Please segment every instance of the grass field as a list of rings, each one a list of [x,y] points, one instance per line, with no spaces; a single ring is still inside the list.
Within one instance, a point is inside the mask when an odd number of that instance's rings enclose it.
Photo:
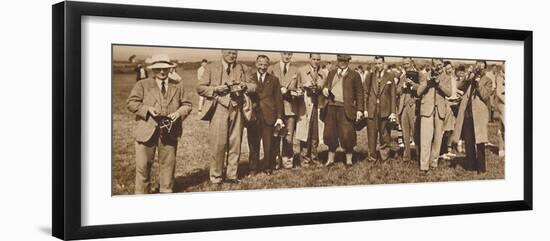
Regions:
[[[504,179],[504,161],[498,159],[496,150],[487,148],[487,172],[482,174],[464,169],[463,164],[465,160],[461,158],[440,163],[439,167],[427,176],[420,176],[418,162],[403,162],[398,159],[391,159],[383,163],[371,163],[366,161],[367,145],[367,137],[366,130],[358,131],[358,143],[354,156],[354,165],[350,168],[345,168],[343,163],[345,156],[341,153],[336,154],[337,165],[330,168],[299,168],[287,170],[277,170],[271,176],[259,175],[248,178],[243,177],[247,174],[248,159],[246,135],[243,139],[242,153],[240,162],[239,175],[242,179],[242,183],[236,184],[210,185],[208,177],[208,165],[211,158],[207,135],[208,123],[204,121],[199,120],[196,109],[198,101],[198,96],[195,91],[196,83],[196,71],[177,69],[185,82],[186,92],[193,102],[194,111],[184,122],[183,136],[179,142],[177,155],[175,192],[187,192],[283,188],[378,184],[424,182],[457,181],[491,179]],[[115,74],[113,80],[113,139],[112,162],[112,195],[133,194],[135,173],[134,155],[134,140],[132,136],[132,132],[135,125],[134,116],[126,109],[125,102],[131,89],[135,83],[135,76],[131,74]],[[496,143],[496,126],[490,123],[489,130],[490,143]],[[158,162],[154,161],[152,179],[154,183],[158,175]],[[320,146],[321,161],[326,162],[326,146]]]

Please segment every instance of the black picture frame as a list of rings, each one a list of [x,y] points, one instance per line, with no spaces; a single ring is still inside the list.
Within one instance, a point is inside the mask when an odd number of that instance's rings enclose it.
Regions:
[[[435,216],[511,211],[532,210],[533,198],[532,179],[533,163],[532,157],[533,65],[533,31],[465,27],[391,22],[268,14],[207,10],[82,2],[61,2],[52,6],[53,37],[52,41],[53,117],[52,121],[53,137],[52,190],[52,235],[65,240],[160,234],[268,227],[330,223]],[[443,36],[524,41],[524,176],[523,199],[498,202],[470,203],[413,207],[307,213],[175,221],[154,222],[90,226],[81,226],[81,144],[82,140],[81,123],[81,20],[82,16],[94,16],[185,21],[307,28],[316,29],[343,30],[435,36]]]

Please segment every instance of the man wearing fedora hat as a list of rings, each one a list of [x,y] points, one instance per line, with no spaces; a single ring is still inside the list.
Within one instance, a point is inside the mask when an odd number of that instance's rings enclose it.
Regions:
[[[136,139],[135,148],[136,155],[135,160],[136,164],[135,191],[136,194],[144,194],[150,192],[150,177],[151,167],[156,149],[158,148],[158,157],[160,165],[160,175],[159,179],[160,187],[159,192],[164,193],[171,192],[174,184],[174,175],[176,160],[176,151],[178,140],[182,133],[182,121],[190,114],[192,107],[191,103],[185,94],[182,84],[168,77],[170,70],[176,66],[170,62],[169,56],[164,55],[153,55],[151,59],[152,63],[149,67],[155,76],[138,81],[134,86],[127,100],[127,107],[130,112],[134,113],[137,124],[135,128],[134,135]],[[159,124],[161,119],[163,120],[162,126]]]
[[[363,118],[363,107],[364,95],[360,75],[349,68],[349,63],[351,59],[350,55],[339,54],[337,57],[337,68],[329,72],[322,91],[324,95],[327,99],[325,103],[325,111],[323,119],[325,124],[323,139],[325,144],[329,147],[328,159],[325,165],[329,166],[333,164],[336,150],[339,144],[344,150],[346,154],[346,166],[351,166],[353,149],[355,147],[357,138],[354,123]]]

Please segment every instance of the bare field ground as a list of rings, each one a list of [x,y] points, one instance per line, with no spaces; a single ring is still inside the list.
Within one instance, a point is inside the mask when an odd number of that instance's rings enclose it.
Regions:
[[[354,156],[354,165],[350,168],[345,168],[343,163],[345,156],[341,153],[337,153],[337,165],[330,168],[298,168],[286,170],[277,170],[271,176],[259,175],[249,178],[245,178],[248,164],[248,151],[246,139],[246,130],[243,139],[241,161],[239,173],[243,183],[236,184],[211,185],[208,180],[208,166],[211,158],[207,135],[208,123],[199,119],[197,114],[198,96],[195,91],[196,83],[196,71],[178,69],[178,73],[182,76],[186,87],[186,92],[193,102],[193,112],[184,122],[183,137],[179,140],[177,155],[175,192],[188,192],[284,188],[379,184],[425,182],[458,181],[473,180],[504,179],[504,161],[498,159],[497,150],[487,147],[487,172],[482,174],[464,169],[464,157],[440,163],[439,167],[427,176],[420,176],[418,161],[403,162],[397,158],[381,163],[366,162],[367,145],[367,137],[366,130],[358,131],[358,143]],[[119,195],[133,194],[135,173],[134,154],[134,141],[132,132],[135,125],[134,116],[126,109],[125,102],[131,89],[135,83],[135,74],[117,74],[113,77],[113,118],[112,122],[113,128],[112,138],[113,143],[112,156],[112,195]],[[497,143],[496,137],[497,133],[496,127],[492,122],[489,126],[490,143]],[[154,183],[158,174],[158,163],[155,159],[153,166],[152,179]],[[320,146],[321,161],[326,162],[326,146]]]

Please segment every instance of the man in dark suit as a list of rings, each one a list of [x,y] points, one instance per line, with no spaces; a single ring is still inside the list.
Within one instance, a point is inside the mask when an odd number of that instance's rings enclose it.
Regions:
[[[325,125],[323,138],[325,143],[329,148],[328,159],[325,165],[328,166],[333,165],[336,148],[340,145],[344,150],[346,154],[346,166],[351,166],[353,149],[355,147],[357,138],[354,123],[363,117],[364,100],[362,83],[359,74],[349,68],[349,63],[351,59],[350,55],[337,54],[338,68],[330,71],[325,82],[323,90],[323,95],[328,99],[325,103],[325,112],[323,118]]]
[[[252,102],[252,106],[255,119],[247,124],[247,129],[248,141],[250,153],[249,157],[250,175],[255,175],[258,171],[262,171],[268,175],[272,173],[274,163],[273,159],[277,153],[274,148],[276,145],[274,135],[278,128],[284,127],[283,121],[284,111],[282,95],[280,89],[281,87],[278,79],[273,75],[268,73],[269,59],[266,55],[258,55],[256,62],[257,71],[251,75],[251,82],[256,84],[256,92],[248,94]],[[260,145],[261,140],[263,144],[264,156],[262,163],[259,158]]]
[[[366,109],[365,114],[367,118],[367,125],[369,154],[368,161],[377,161],[376,153],[377,139],[379,140],[380,148],[380,160],[384,161],[389,158],[390,146],[390,129],[388,124],[392,121],[396,121],[396,95],[395,76],[392,71],[387,71],[385,65],[385,60],[383,56],[375,56],[375,69],[367,78],[365,82],[366,89],[365,91]]]
[[[167,77],[171,68],[175,67],[170,61],[168,56],[162,55],[154,55],[152,58],[153,63],[148,68],[153,70],[154,77],[140,80],[135,84],[127,100],[127,107],[129,111],[136,115],[135,119],[137,123],[134,133],[136,140],[135,149],[136,155],[135,159],[136,165],[135,190],[135,194],[144,194],[150,192],[150,175],[155,149],[158,149],[158,157],[160,165],[160,192],[171,192],[174,184],[174,175],[176,160],[176,154],[178,139],[182,133],[182,126],[181,122],[188,116],[191,111],[191,103],[184,94],[184,89],[182,84]],[[165,118],[163,122],[159,121],[161,117]]]

